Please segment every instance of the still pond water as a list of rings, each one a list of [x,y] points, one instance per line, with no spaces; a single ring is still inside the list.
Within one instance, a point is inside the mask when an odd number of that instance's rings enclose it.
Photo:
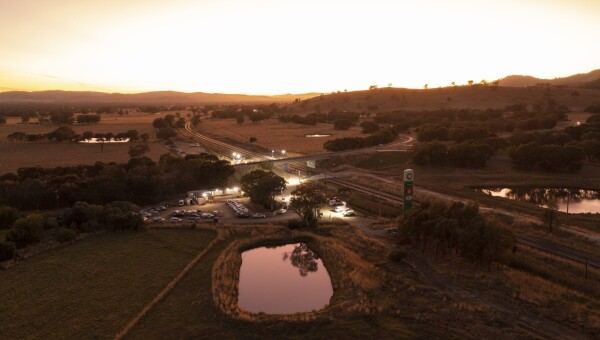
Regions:
[[[513,189],[507,188],[491,188],[487,189],[481,189],[481,192],[494,196],[503,197],[524,202],[531,203],[547,208],[550,202],[557,202],[559,211],[566,212],[568,207],[568,213],[600,213],[600,192],[595,190],[572,189],[558,188],[547,189],[543,188],[517,188]]]
[[[327,306],[333,294],[333,290],[328,272],[319,257],[303,243],[298,243],[274,247],[262,247],[249,250],[242,253],[242,262],[239,279],[239,285],[238,304],[241,309],[255,313],[263,312],[267,314],[288,314],[322,309]]]

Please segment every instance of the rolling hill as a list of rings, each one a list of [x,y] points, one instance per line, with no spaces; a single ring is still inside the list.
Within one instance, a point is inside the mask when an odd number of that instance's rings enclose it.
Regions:
[[[600,69],[598,69],[587,73],[583,73],[561,78],[549,79],[536,78],[531,76],[521,75],[513,75],[500,79],[500,86],[506,86],[520,87],[527,86],[533,86],[540,83],[547,84],[554,86],[560,86],[576,88],[589,88],[600,89]]]
[[[290,102],[298,98],[305,99],[319,95],[317,93],[295,94],[288,94],[269,96],[234,94],[202,93],[202,92],[189,93],[170,91],[162,91],[131,94],[76,91],[64,91],[55,90],[51,91],[40,91],[32,92],[20,91],[0,92],[0,102],[43,102],[66,103],[125,103],[148,104],[217,104],[240,103],[259,103]]]

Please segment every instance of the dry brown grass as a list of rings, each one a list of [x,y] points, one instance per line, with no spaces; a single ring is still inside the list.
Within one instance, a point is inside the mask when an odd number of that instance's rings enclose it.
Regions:
[[[127,162],[129,158],[128,151],[132,143],[125,143],[105,144],[102,153],[100,145],[73,143],[55,143],[51,142],[35,143],[6,143],[6,136],[14,132],[20,131],[29,134],[43,134],[51,132],[59,126],[55,125],[20,124],[20,118],[7,118],[7,124],[0,125],[0,173],[15,172],[18,168],[37,166],[46,167],[67,166],[83,164],[90,165],[98,161],[107,162]],[[86,131],[91,131],[95,133],[118,133],[136,129],[140,134],[148,133],[151,138],[149,143],[150,151],[146,155],[157,162],[161,155],[169,152],[155,138],[152,122],[156,118],[164,116],[164,114],[157,115],[145,113],[131,113],[127,115],[101,115],[102,119],[98,125],[74,125],[70,127],[77,133],[82,133]]]
[[[324,152],[323,145],[328,140],[345,137],[353,137],[362,135],[360,128],[356,127],[346,131],[335,130],[332,124],[320,124],[313,126],[290,123],[282,123],[275,119],[269,119],[257,124],[246,122],[241,125],[237,124],[235,119],[213,119],[209,120],[203,120],[199,127],[199,131],[214,136],[222,136],[242,143],[246,143],[250,146],[248,142],[250,137],[257,137],[256,145],[267,150],[275,150],[277,156],[282,149],[292,153],[306,154]],[[329,134],[329,137],[313,138],[304,137],[308,134],[317,134]]]
[[[100,145],[96,144],[68,143],[37,143],[15,144],[0,143],[0,173],[14,172],[21,167],[27,167],[40,166],[46,168],[60,166],[70,166],[82,164],[91,165],[98,161],[120,163],[129,161],[128,149],[132,144],[126,143],[105,144],[103,152],[101,152]],[[147,143],[150,147],[150,152],[145,155],[157,161],[161,155],[169,152],[159,142],[155,141]]]
[[[101,120],[98,124],[90,125],[74,125],[70,126],[75,132],[80,134],[86,131],[91,131],[95,133],[105,133],[112,132],[114,134],[131,130],[138,130],[139,134],[146,133],[150,134],[151,138],[154,138],[154,130],[152,123],[154,119],[165,116],[162,114],[157,115],[145,113],[130,113],[132,114],[122,116],[109,114],[101,114]],[[5,140],[8,135],[15,132],[23,132],[27,134],[43,134],[48,133],[56,129],[59,125],[47,124],[43,125],[35,124],[38,120],[32,119],[30,124],[21,124],[20,118],[9,117],[6,124],[0,125],[0,140]]]

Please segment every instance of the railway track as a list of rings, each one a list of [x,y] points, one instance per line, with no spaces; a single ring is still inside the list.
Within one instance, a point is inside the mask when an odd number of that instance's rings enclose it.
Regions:
[[[520,234],[516,234],[516,239],[518,243],[538,250],[595,268],[600,268],[600,258],[591,255],[583,252],[559,245],[553,242],[546,241]],[[208,143],[223,150],[228,153],[221,153],[226,157],[230,158],[231,152],[236,152],[241,154],[248,158],[253,157],[257,158],[262,161],[267,160],[272,160],[269,156],[239,148],[195,132],[191,128],[188,122],[184,128],[191,134],[205,143]],[[378,197],[398,207],[402,207],[402,200],[397,196],[343,180],[335,178],[327,178],[327,181],[333,184],[345,187],[370,196]],[[318,173],[320,172],[309,168],[305,165],[291,163],[287,166],[289,170],[307,173],[314,172]],[[292,158],[289,162],[293,162]]]

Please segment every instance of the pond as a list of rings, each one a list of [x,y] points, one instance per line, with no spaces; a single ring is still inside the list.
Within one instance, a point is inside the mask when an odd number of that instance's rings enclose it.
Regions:
[[[303,242],[274,247],[262,247],[249,250],[242,253],[242,262],[239,279],[239,285],[238,304],[241,309],[254,313],[279,314],[288,314],[300,312],[308,312],[321,309],[327,306],[333,293],[333,289],[328,272],[318,255]]]
[[[483,193],[494,196],[503,197],[523,202],[532,203],[542,207],[547,207],[553,203],[557,204],[559,211],[567,212],[567,206],[569,213],[600,213],[600,192],[595,190],[574,189],[562,188],[490,188],[479,190]]]
[[[326,134],[309,134],[305,135],[305,137],[310,138],[318,138],[329,137],[332,135]]]

